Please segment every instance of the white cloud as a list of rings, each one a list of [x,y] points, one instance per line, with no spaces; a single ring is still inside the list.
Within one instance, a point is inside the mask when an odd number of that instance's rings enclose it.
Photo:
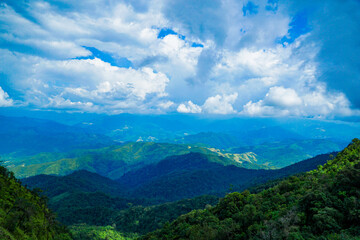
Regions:
[[[115,67],[97,58],[93,59],[75,60],[52,60],[19,54],[13,54],[5,50],[2,55],[6,62],[10,64],[17,62],[21,64],[10,69],[6,66],[0,67],[0,71],[4,72],[16,70],[16,74],[12,75],[15,81],[12,83],[18,91],[25,93],[24,101],[39,108],[76,109],[81,111],[100,112],[107,112],[122,111],[128,112],[155,111],[160,108],[163,109],[169,104],[169,100],[165,101],[162,99],[167,97],[166,87],[169,81],[166,75],[160,72],[154,72],[152,68],[145,67],[137,69]]]
[[[186,102],[188,103],[183,103],[178,106],[177,111],[180,113],[201,113],[202,109],[201,107],[197,105],[190,101]]]
[[[243,109],[240,114],[250,116],[273,116],[277,117],[282,116],[303,116],[321,118],[339,116],[345,116],[358,115],[359,112],[350,108],[350,103],[343,94],[335,93],[330,94],[326,93],[324,89],[319,88],[315,91],[309,91],[300,96],[292,89],[288,89],[281,87],[272,87],[265,96],[264,100],[260,100],[256,102],[250,101],[243,106]]]
[[[8,93],[6,93],[0,86],[0,107],[6,107],[11,106],[15,103],[14,102],[9,96]]]
[[[211,97],[208,98],[205,102],[203,106],[204,111],[208,113],[215,114],[231,114],[236,112],[233,108],[232,104],[234,103],[238,96],[238,95],[239,94],[236,93],[229,95],[218,95]]]
[[[10,90],[13,99],[22,99],[25,105],[47,108],[68,109],[97,112],[171,112],[229,114],[241,111],[241,114],[259,116],[329,116],[354,114],[345,94],[329,92],[327,86],[318,80],[321,73],[318,53],[325,50],[314,39],[315,30],[297,37],[294,41],[284,45],[279,42],[283,36],[289,36],[290,23],[297,12],[288,9],[286,3],[277,3],[277,10],[266,11],[267,0],[253,1],[257,6],[257,13],[244,16],[242,8],[246,1],[227,0],[223,1],[180,1],[176,0],[130,1],[116,1],[92,0],[90,5],[79,1],[29,1],[25,4],[0,3],[0,41],[3,47],[0,51],[0,72],[6,76],[1,85]],[[82,59],[93,54],[83,46],[94,47],[116,61],[125,58],[131,61],[133,67],[128,69],[110,65],[101,57],[90,59]],[[169,28],[182,35],[171,34],[158,39],[159,31],[164,28]],[[4,93],[1,101],[13,104],[11,99]],[[192,47],[193,42],[201,43],[204,47]],[[336,85],[344,84],[335,77]],[[349,82],[348,92],[354,92]],[[198,106],[193,102],[205,104]]]
[[[158,105],[159,107],[165,110],[169,109],[170,107],[174,105],[174,102],[170,101],[166,101],[164,102],[160,102]]]
[[[276,86],[277,87],[271,87],[265,97],[265,101],[267,105],[272,105],[282,107],[292,107],[300,105],[302,101],[297,94],[294,89],[286,88],[285,88],[281,86],[280,87]]]

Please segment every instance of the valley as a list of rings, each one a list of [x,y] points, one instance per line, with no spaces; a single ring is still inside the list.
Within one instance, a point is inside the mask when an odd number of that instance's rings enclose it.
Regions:
[[[11,152],[2,150],[2,163],[29,189],[47,200],[48,208],[55,213],[60,224],[67,226],[66,231],[72,234],[73,239],[150,239],[154,236],[178,221],[185,214],[191,214],[194,210],[199,211],[211,212],[234,193],[250,190],[252,194],[261,194],[268,189],[276,188],[291,176],[302,176],[307,172],[320,171],[318,167],[332,160],[347,145],[344,138],[319,138],[307,139],[295,133],[290,134],[290,130],[271,126],[257,130],[255,125],[240,139],[237,132],[203,132],[198,129],[192,134],[185,134],[180,132],[191,132],[189,128],[179,130],[171,140],[168,135],[162,140],[138,135],[133,137],[147,139],[147,141],[126,141],[127,137],[114,135],[110,132],[104,134],[98,129],[89,129],[89,125],[77,125],[69,126],[49,121],[47,123],[58,138],[55,144],[61,147],[50,148],[36,147],[28,139],[33,138],[39,142],[44,141],[44,145],[49,139],[41,136],[43,130],[38,129],[44,124],[43,120],[30,119],[28,129],[33,129],[20,136],[21,152]],[[56,135],[56,131],[65,131],[80,137],[91,135],[97,137],[88,139],[86,145],[75,145],[68,143],[64,135]],[[11,127],[21,126],[22,118],[4,118],[3,122],[16,120]],[[12,137],[11,133],[4,129],[3,134]],[[253,135],[262,133],[261,141]],[[70,143],[82,142],[76,138]],[[118,123],[113,121],[114,126],[118,128]]]

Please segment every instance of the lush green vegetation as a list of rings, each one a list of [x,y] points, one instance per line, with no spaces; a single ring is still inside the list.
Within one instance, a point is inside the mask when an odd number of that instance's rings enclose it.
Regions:
[[[126,174],[118,180],[119,183],[130,188],[128,195],[134,198],[142,197],[160,199],[164,201],[171,201],[198,196],[204,194],[213,194],[221,196],[230,191],[242,191],[254,185],[265,182],[271,179],[280,178],[294,174],[315,169],[318,165],[323,164],[329,159],[329,155],[324,155],[310,159],[292,166],[277,170],[257,170],[240,168],[233,166],[224,166],[209,160],[209,156],[197,153],[192,153],[185,155],[169,157],[156,164],[146,166],[138,170],[132,171]]]
[[[317,169],[301,175],[289,177],[273,187],[256,194],[251,194],[248,190],[241,193],[236,192],[229,194],[214,207],[201,210],[196,210],[181,216],[170,224],[166,224],[162,229],[146,235],[142,239],[226,239],[340,239],[359,239],[360,231],[360,140],[354,139],[352,143],[332,160]]]
[[[146,207],[142,206],[134,206],[120,212],[116,218],[115,222],[117,230],[127,233],[135,233],[144,234],[162,227],[165,224],[172,221],[181,215],[185,214],[195,209],[203,209],[210,206],[218,203],[219,198],[215,196],[206,195],[190,199],[184,199],[176,202],[172,202],[156,205]]]
[[[59,225],[51,211],[47,207],[46,201],[35,192],[29,190],[25,187],[14,177],[13,173],[0,165],[0,239],[9,240],[20,240],[25,239],[40,240],[44,239],[45,240],[56,239],[61,240],[72,239],[70,233],[63,227]]]
[[[66,193],[81,192],[101,192],[113,196],[121,196],[124,191],[118,183],[108,178],[99,175],[95,173],[89,172],[85,170],[80,170],[65,176],[39,175],[32,177],[22,179],[23,184],[30,186],[32,188],[38,188],[42,190],[47,197],[52,198],[59,195]]]
[[[130,200],[122,198],[112,197],[100,192],[92,193],[79,192],[75,193],[66,193],[50,199],[49,204],[50,208],[57,213],[58,220],[64,224],[69,225],[85,223],[90,225],[103,226],[110,225],[114,223],[119,211],[128,208],[134,204]],[[137,200],[136,205],[141,204]]]
[[[124,236],[124,235],[117,231],[115,229],[113,226],[90,226],[85,224],[82,224],[78,225],[74,225],[70,227],[70,229],[73,235],[73,239],[76,240],[127,240],[131,240],[136,239],[138,235],[136,234],[132,234]]]
[[[83,169],[100,174],[100,175],[115,179],[120,177],[125,173],[132,170],[137,169],[152,163],[156,163],[169,156],[186,154],[192,152],[197,152],[214,156],[223,156],[219,158],[213,158],[211,159],[224,165],[229,165],[244,166],[255,169],[262,168],[266,168],[256,164],[254,158],[250,159],[248,154],[224,155],[211,149],[199,147],[192,147],[188,145],[147,142],[137,142],[135,143],[129,143],[118,146],[107,147],[99,149],[70,151],[68,154],[60,153],[56,157],[56,153],[46,154],[41,154],[12,162],[9,168],[14,172],[17,177],[22,178],[43,174],[65,175],[77,170]]]

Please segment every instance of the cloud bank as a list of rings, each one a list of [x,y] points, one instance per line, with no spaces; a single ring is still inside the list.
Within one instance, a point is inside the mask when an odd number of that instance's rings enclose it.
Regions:
[[[245,116],[278,116],[323,117],[328,118],[358,115],[360,106],[360,60],[360,38],[357,33],[360,29],[360,5],[357,0],[304,1],[230,0],[192,1],[188,0],[116,1],[94,0],[90,4],[82,1],[6,0],[0,3],[0,107],[11,107],[106,113],[164,113],[173,112],[197,114],[237,114]]]

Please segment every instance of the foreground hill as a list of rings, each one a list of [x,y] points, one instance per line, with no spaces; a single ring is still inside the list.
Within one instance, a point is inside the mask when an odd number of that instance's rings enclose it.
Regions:
[[[137,169],[149,164],[156,163],[169,156],[186,154],[192,152],[197,152],[217,156],[225,156],[216,159],[220,164],[225,165],[245,166],[248,168],[267,168],[256,164],[256,157],[250,153],[225,155],[210,149],[199,147],[193,147],[188,145],[163,143],[145,142],[136,142],[134,143],[127,143],[120,146],[114,146],[90,150],[79,150],[70,152],[66,154],[62,153],[56,154],[52,153],[48,154],[45,153],[22,159],[13,163],[10,168],[19,178],[23,178],[36,175],[43,174],[65,175],[77,170],[86,170],[100,174],[100,175],[115,179],[120,177],[125,173],[132,170]]]
[[[68,231],[57,223],[54,216],[47,207],[45,200],[33,192],[24,187],[6,168],[0,166],[0,239],[9,240],[23,240],[21,239],[45,240],[56,239],[61,240],[72,239]]]
[[[268,189],[256,194],[252,194],[248,191],[240,193],[236,192],[229,194],[214,207],[203,210],[197,210],[181,216],[176,220],[160,229],[143,237],[142,239],[241,239],[359,239],[360,227],[360,140],[354,139],[352,143],[326,164],[317,169],[301,175],[291,177],[281,182],[272,188]]]

